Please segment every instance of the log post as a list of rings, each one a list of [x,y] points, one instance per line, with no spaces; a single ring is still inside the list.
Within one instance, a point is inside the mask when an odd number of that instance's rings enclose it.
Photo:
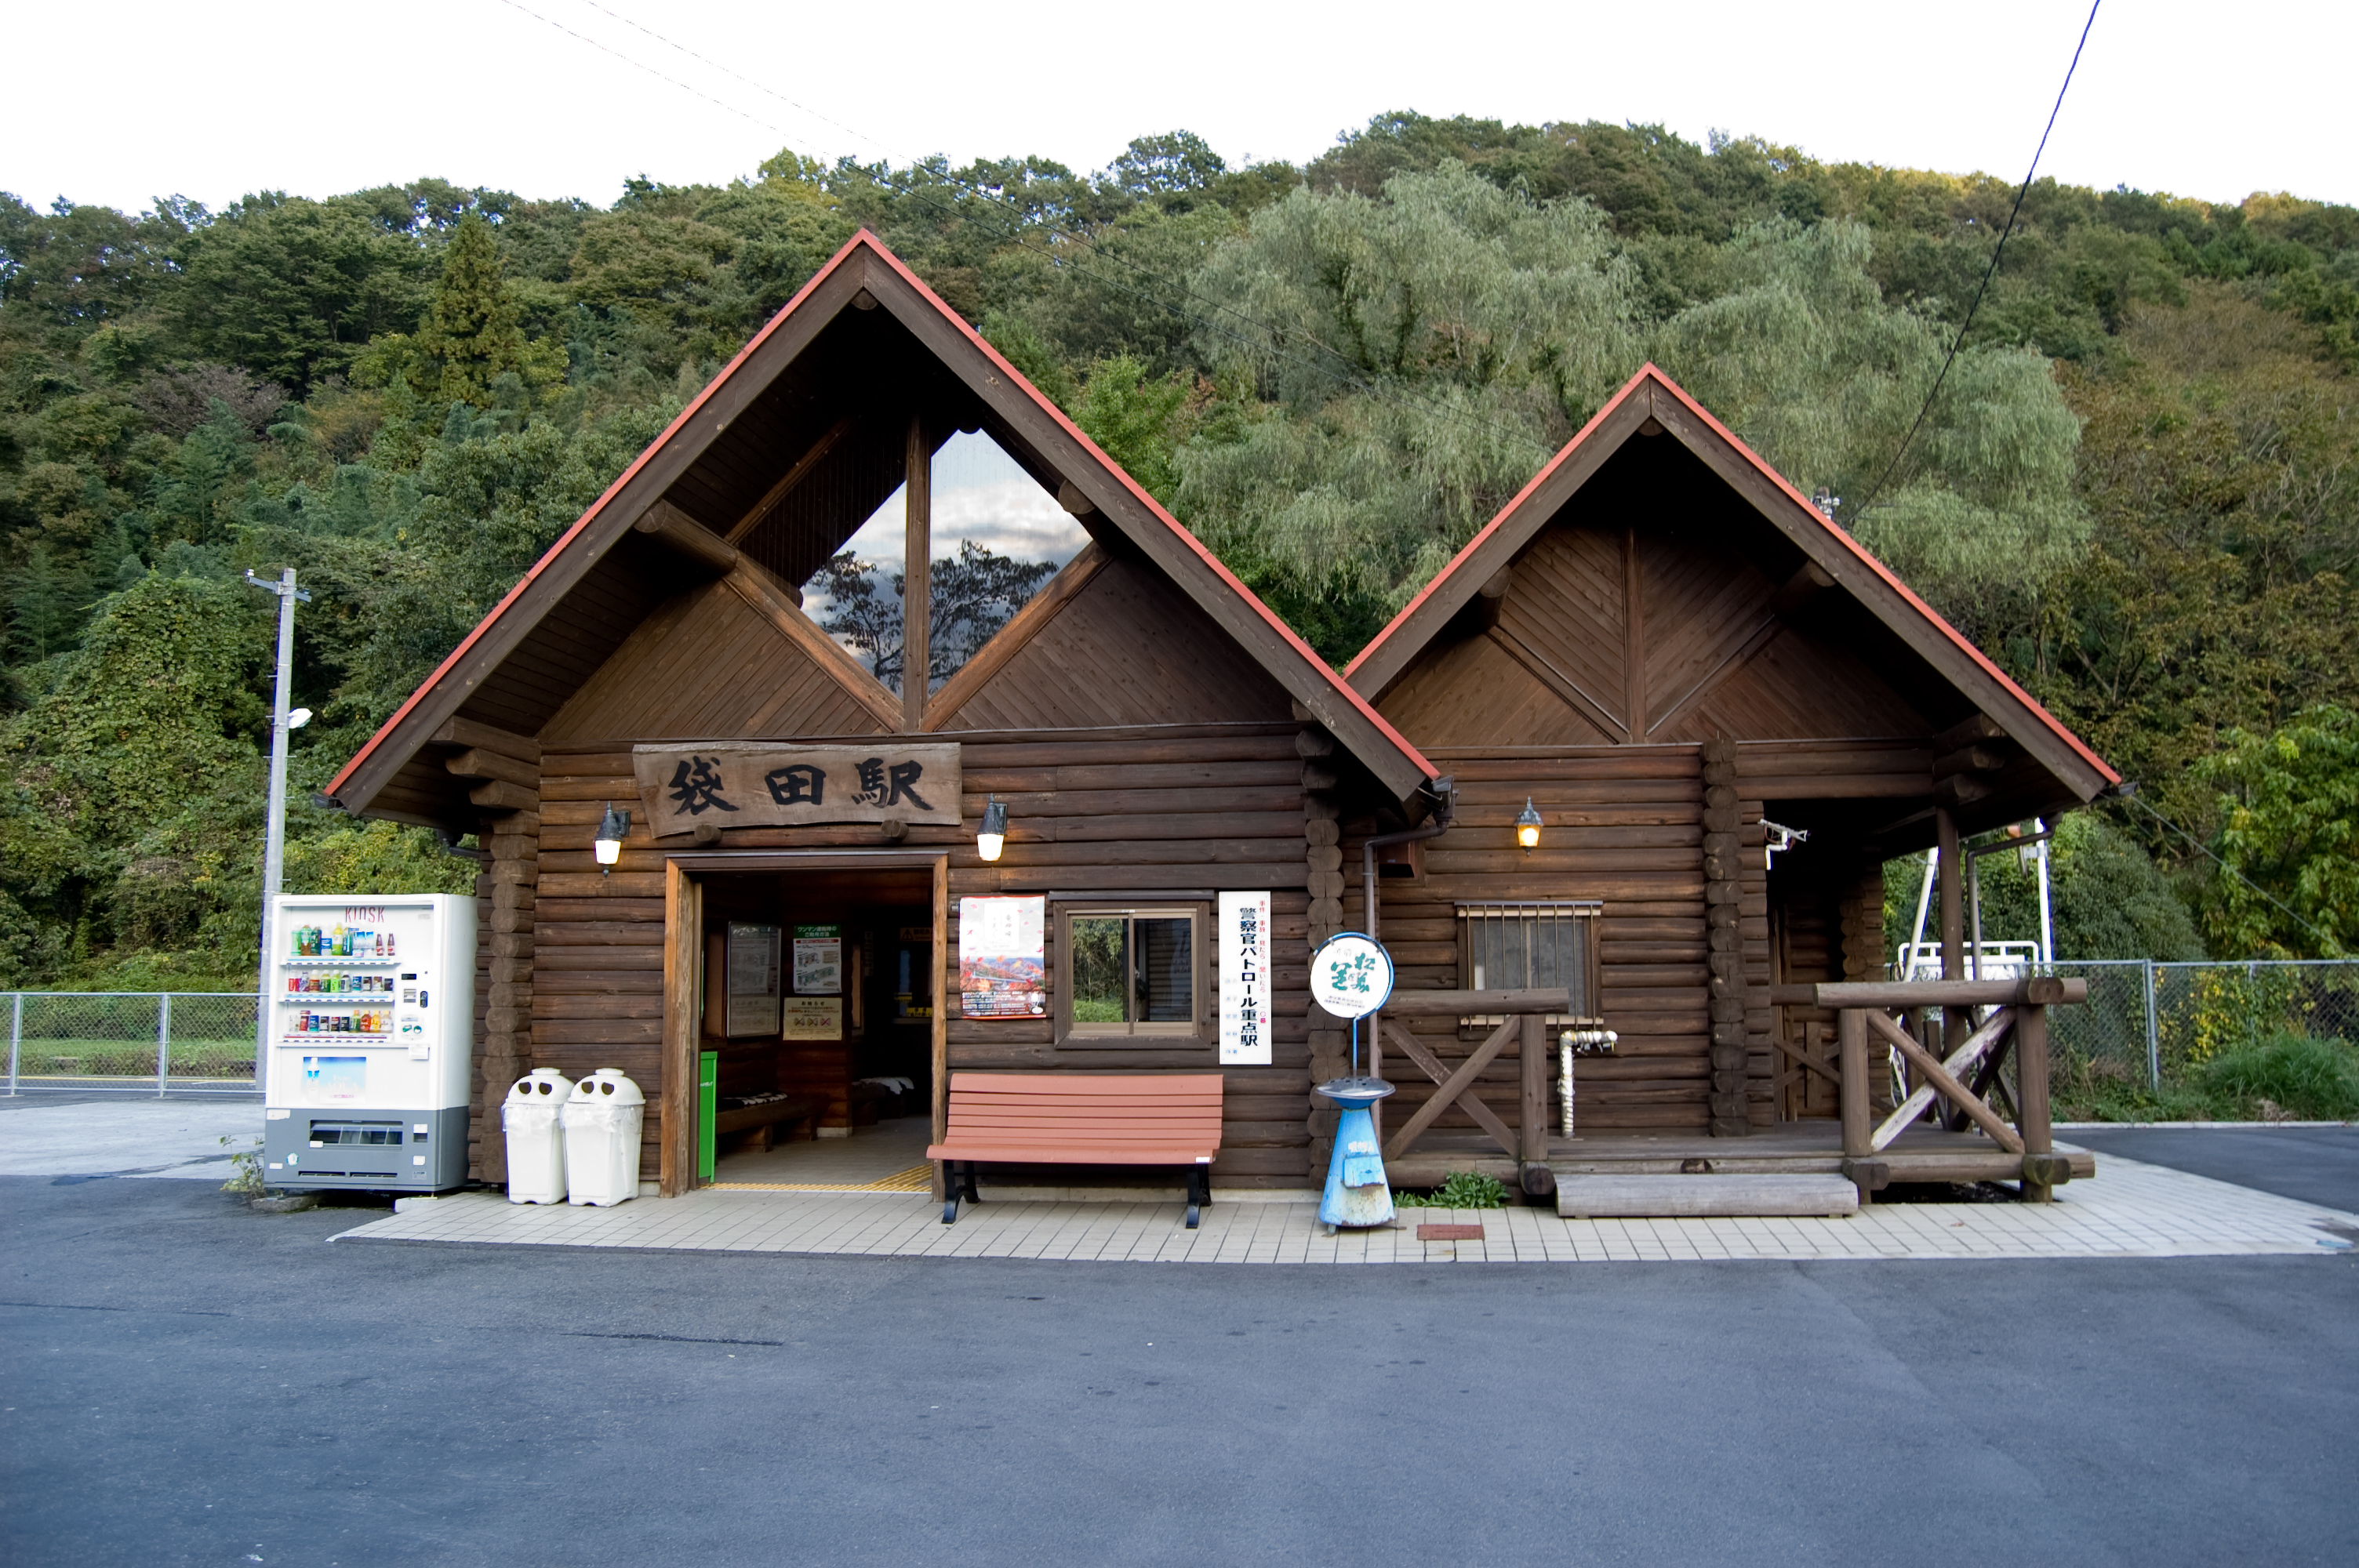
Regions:
[[[696,1135],[701,1000],[697,982],[702,931],[701,885],[675,861],[666,861],[666,922],[662,977],[664,1001],[658,1126],[658,1193],[665,1197],[679,1196],[694,1187],[697,1166]]]
[[[1867,1045],[1867,1027],[1864,1013],[1856,1008],[1844,1008],[1838,1012],[1839,1068],[1841,1076],[1841,1112],[1843,1152],[1846,1158],[1863,1158],[1872,1154]]]
[[[1962,839],[1953,813],[1946,806],[1936,806],[1935,814],[1938,855],[1937,870],[1943,980],[1962,980],[1968,978],[1963,954],[1964,923]],[[1971,1009],[1951,1008],[1944,1010],[1942,1056],[1951,1054],[1972,1030]]]
[[[1528,1011],[1520,1018],[1519,1040],[1521,1103],[1518,1132],[1521,1186],[1527,1196],[1545,1197],[1555,1191],[1554,1174],[1548,1163],[1549,1139],[1549,1055],[1545,1016]]]
[[[1749,1132],[1746,1014],[1747,977],[1742,918],[1740,807],[1735,789],[1734,744],[1723,735],[1702,743],[1703,820],[1702,852],[1709,952],[1710,1083],[1708,1109],[1713,1136],[1743,1136]]]
[[[908,433],[905,474],[905,570],[902,690],[905,730],[911,734],[922,733],[929,684],[930,556],[930,452],[922,416],[913,416]]]
[[[2053,1199],[2050,1181],[2032,1179],[2034,1169],[2045,1170],[2053,1148],[2049,1088],[2049,1031],[2046,1007],[2030,1003],[2017,1009],[2015,1030],[2017,1080],[2017,1121],[2027,1157],[2021,1195],[2027,1201],[2046,1203]]]

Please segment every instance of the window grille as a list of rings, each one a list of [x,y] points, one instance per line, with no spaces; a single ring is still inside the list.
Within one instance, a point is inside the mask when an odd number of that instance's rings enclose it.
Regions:
[[[1460,903],[1457,907],[1460,984],[1466,989],[1505,989],[1563,986],[1571,994],[1571,1009],[1568,1013],[1549,1015],[1548,1024],[1563,1028],[1602,1024],[1598,1000],[1597,922],[1603,904],[1595,901],[1563,902]],[[1460,1018],[1462,1030],[1484,1032],[1505,1022],[1505,1015],[1472,1015]]]

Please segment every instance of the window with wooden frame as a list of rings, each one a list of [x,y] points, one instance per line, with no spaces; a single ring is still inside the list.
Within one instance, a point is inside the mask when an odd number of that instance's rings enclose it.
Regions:
[[[1058,1009],[1062,1043],[1071,1045],[1114,1047],[1201,1036],[1210,1011],[1208,943],[1209,910],[1202,904],[1141,904],[1134,905],[1072,904],[1057,906]]]
[[[1550,1026],[1576,1027],[1600,1025],[1597,929],[1603,903],[1595,901],[1519,903],[1466,903],[1456,905],[1460,984],[1463,989],[1491,990],[1563,986],[1571,992],[1571,1011],[1548,1016]],[[1460,1018],[1461,1030],[1470,1033],[1484,1033],[1504,1022],[1504,1015],[1473,1015]]]

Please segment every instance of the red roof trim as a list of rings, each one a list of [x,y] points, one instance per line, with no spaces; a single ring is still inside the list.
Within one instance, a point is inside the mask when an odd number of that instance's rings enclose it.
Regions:
[[[952,324],[1006,375],[1093,456],[1273,629],[1390,743],[1430,778],[1440,771],[1130,476],[893,254],[865,227],[858,231],[770,319],[560,537],[336,774],[323,793],[332,796],[546,569],[579,536],[647,463],[674,438],[745,362],[847,258],[864,247],[895,272]]]
[[[1618,409],[1646,380],[1653,367],[1649,364],[1627,382],[1461,550],[1344,667],[1343,674],[1347,679],[1405,621],[1458,569],[1461,562],[1476,550],[1523,506],[1525,501],[1582,446],[1592,432]]]
[[[1740,457],[1785,492],[1802,514],[1882,580],[2074,752],[2113,784],[2121,781],[2117,773],[1845,530],[1826,517],[1795,486],[1649,361],[1451,560],[1344,668],[1346,677],[1360,666],[1427,598],[1457,571],[1469,556],[1511,518],[1538,486],[1588,440],[1603,421],[1645,384],[1665,391],[1730,445]]]
[[[1440,772],[1370,704],[1147,491],[964,320],[895,255],[879,243],[878,256],[930,303],[1046,414],[1129,491],[1131,495],[1216,574],[1218,578],[1327,681],[1332,688],[1373,724],[1385,738],[1431,778]]]
[[[865,228],[858,232],[799,290],[558,539],[338,773],[323,793],[332,796],[552,562],[582,533],[606,505],[679,431],[685,427],[737,369],[864,240],[875,241]]]

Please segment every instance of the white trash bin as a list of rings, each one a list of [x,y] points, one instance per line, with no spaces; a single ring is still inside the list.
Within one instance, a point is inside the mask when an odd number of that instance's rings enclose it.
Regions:
[[[513,1085],[502,1108],[508,1175],[508,1196],[511,1203],[558,1204],[567,1197],[566,1143],[560,1114],[572,1091],[572,1084],[556,1069],[538,1068]]]
[[[603,1068],[575,1084],[562,1112],[568,1202],[576,1206],[614,1206],[637,1196],[644,1097],[638,1087],[619,1069]]]

